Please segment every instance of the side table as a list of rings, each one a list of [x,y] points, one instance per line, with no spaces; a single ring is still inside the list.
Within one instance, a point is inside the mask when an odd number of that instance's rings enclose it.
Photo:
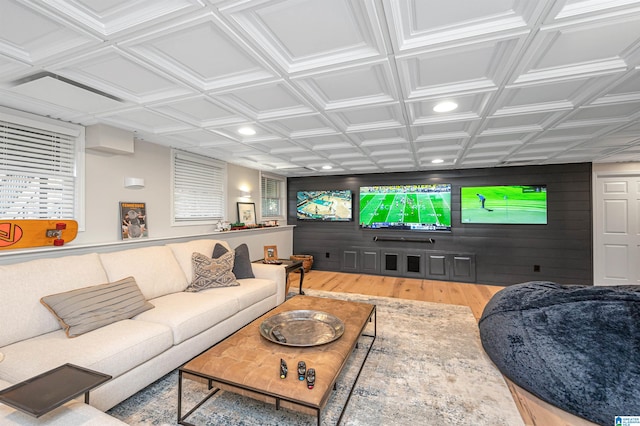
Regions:
[[[296,270],[300,270],[300,275],[299,294],[304,295],[303,287],[304,273],[303,261],[297,260],[281,259],[277,261],[282,263],[274,263],[271,265],[278,266],[284,266],[286,275],[286,285],[285,296],[289,289],[290,284],[289,279],[289,274]],[[251,263],[260,263],[265,264],[264,259],[260,259]]]
[[[80,395],[84,394],[84,403],[89,404],[89,391],[111,379],[111,376],[71,364],[65,364],[4,389],[0,393],[0,402],[11,407],[37,418],[47,413]]]

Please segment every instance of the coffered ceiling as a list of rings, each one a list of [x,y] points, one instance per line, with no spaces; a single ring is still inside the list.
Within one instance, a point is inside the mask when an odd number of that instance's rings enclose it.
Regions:
[[[85,125],[101,123],[133,131],[138,139],[195,152],[244,166],[288,176],[389,172],[554,163],[640,161],[640,0],[234,0],[1,0],[0,5],[0,105]],[[434,106],[444,100],[457,103],[457,110],[435,113]],[[243,136],[237,130],[245,125],[255,128],[255,135]]]

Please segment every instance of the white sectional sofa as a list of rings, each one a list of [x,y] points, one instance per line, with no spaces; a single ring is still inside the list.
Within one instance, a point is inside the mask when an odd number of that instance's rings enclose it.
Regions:
[[[196,252],[211,256],[216,242],[230,249],[226,241],[198,239],[189,242],[131,249],[107,253],[97,253],[36,260],[10,265],[0,265],[0,352],[5,357],[0,363],[0,386],[19,382],[65,363],[71,363],[112,375],[113,379],[91,392],[91,407],[79,407],[86,411],[95,410],[96,417],[107,416],[103,412],[137,392],[251,321],[284,301],[286,278],[284,268],[260,264],[251,264],[255,278],[239,279],[240,286],[207,289],[199,292],[184,292],[193,277],[191,255]],[[68,338],[55,316],[39,301],[45,296],[119,280],[133,275],[143,295],[155,307],[129,319],[121,320],[73,338]],[[24,415],[0,404],[0,425],[12,418],[15,424],[31,424],[17,421]],[[78,404],[60,410],[75,412]]]

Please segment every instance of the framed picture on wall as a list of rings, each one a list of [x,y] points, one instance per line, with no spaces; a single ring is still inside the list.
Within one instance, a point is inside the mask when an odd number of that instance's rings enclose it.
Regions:
[[[237,202],[238,216],[238,222],[243,223],[247,226],[252,225],[256,225],[256,216],[255,203]]]
[[[131,239],[144,238],[148,237],[148,232],[146,208],[146,204],[142,202],[120,202],[119,207],[121,222],[121,226],[120,235],[122,240]]]

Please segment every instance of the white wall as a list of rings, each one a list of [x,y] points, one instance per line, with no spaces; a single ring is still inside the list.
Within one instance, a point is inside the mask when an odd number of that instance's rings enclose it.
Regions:
[[[629,172],[633,174],[640,173],[640,162],[629,162],[625,163],[614,163],[592,164],[592,171],[595,173],[608,173]]]
[[[286,220],[279,221],[280,227],[223,232],[215,232],[215,225],[171,226],[171,148],[143,141],[135,141],[135,154],[110,154],[88,149],[85,156],[86,165],[85,182],[86,191],[85,210],[85,229],[78,234],[77,238],[61,247],[44,247],[29,249],[0,251],[0,264],[7,264],[47,257],[56,257],[118,250],[184,241],[196,238],[209,238],[226,240],[233,248],[242,243],[247,243],[252,261],[262,258],[264,245],[277,245],[279,257],[288,258],[293,252],[293,226],[286,226]],[[260,171],[230,164],[227,167],[226,221],[237,222],[237,202],[255,202],[258,222],[259,221],[260,187]],[[119,203],[123,202],[146,202],[149,231],[148,239],[120,241],[120,222]],[[124,189],[124,177],[144,178],[146,187],[140,189]],[[251,198],[241,198],[241,187],[250,190]]]
[[[72,244],[89,244],[111,242],[120,240],[119,202],[146,202],[150,238],[158,238],[200,234],[214,231],[215,225],[171,226],[171,148],[143,141],[135,140],[135,154],[116,155],[86,150],[86,185],[85,228]],[[226,221],[234,222],[238,219],[236,202],[240,201],[256,203],[256,211],[259,219],[260,175],[259,171],[229,164],[227,179]],[[144,178],[146,187],[140,189],[124,189],[124,177]],[[249,189],[252,195],[251,199],[240,198],[240,188],[244,185]]]
[[[254,203],[256,207],[256,214],[259,218],[260,198],[260,174],[258,170],[251,169],[239,166],[228,164],[227,171],[227,220],[234,222],[238,222],[237,202]],[[241,197],[242,189],[248,190],[251,196],[250,198]]]

